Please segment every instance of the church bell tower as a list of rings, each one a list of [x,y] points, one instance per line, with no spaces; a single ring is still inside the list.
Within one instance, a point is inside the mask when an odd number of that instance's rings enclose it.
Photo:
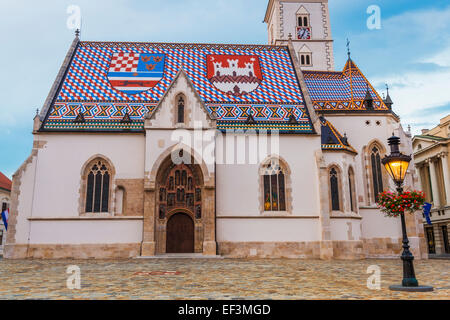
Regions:
[[[331,28],[329,15],[328,0],[269,0],[264,22],[267,23],[269,45],[287,45],[290,37],[302,69],[307,70],[315,70],[334,71],[333,42],[331,32]]]

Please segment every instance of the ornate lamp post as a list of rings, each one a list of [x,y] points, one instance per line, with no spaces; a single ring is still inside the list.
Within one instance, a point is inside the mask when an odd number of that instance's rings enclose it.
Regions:
[[[396,285],[390,286],[390,290],[403,291],[431,291],[434,289],[429,286],[419,286],[418,282],[415,276],[413,263],[414,257],[412,253],[409,249],[410,248],[407,234],[404,211],[400,213],[401,219],[403,241],[403,251],[401,257],[403,264],[403,276],[402,285]],[[397,186],[397,191],[399,194],[403,192],[403,184],[408,167],[411,160],[410,156],[402,154],[399,150],[400,138],[393,135],[392,137],[388,139],[388,143],[391,149],[391,154],[382,159],[383,165]]]

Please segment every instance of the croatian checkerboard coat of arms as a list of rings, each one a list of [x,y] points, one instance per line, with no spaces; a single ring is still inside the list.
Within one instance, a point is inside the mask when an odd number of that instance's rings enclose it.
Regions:
[[[257,89],[263,80],[259,58],[258,56],[254,55],[207,55],[207,78],[214,86],[216,88],[224,93],[236,96],[243,96]]]
[[[155,87],[158,82],[162,79],[164,74],[165,58],[165,54],[114,53],[111,60],[109,70],[107,77],[112,87],[120,91],[131,95],[143,92]]]

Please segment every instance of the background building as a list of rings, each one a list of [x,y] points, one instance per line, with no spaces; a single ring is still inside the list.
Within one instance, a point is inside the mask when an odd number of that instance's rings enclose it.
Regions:
[[[449,115],[440,120],[440,124],[431,130],[422,129],[422,134],[414,136],[413,141],[414,156],[417,174],[419,178],[422,189],[426,194],[428,202],[432,203],[431,217],[432,225],[427,225],[425,221],[425,232],[428,244],[428,252],[431,254],[450,254],[449,234],[450,224],[450,161],[449,157],[450,151],[450,115]]]
[[[4,174],[0,172],[0,196],[1,212],[2,212],[7,209],[9,209],[10,203],[11,184],[12,184],[11,180],[4,175]],[[0,254],[3,254],[3,244],[5,241],[5,228],[2,220],[0,217]]]

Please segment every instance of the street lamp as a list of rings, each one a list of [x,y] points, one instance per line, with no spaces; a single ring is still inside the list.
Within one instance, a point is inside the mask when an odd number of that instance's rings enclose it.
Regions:
[[[412,253],[409,249],[410,248],[406,228],[404,211],[400,213],[401,219],[403,241],[403,251],[401,257],[403,264],[403,276],[402,285],[396,285],[390,286],[390,290],[401,291],[431,291],[434,289],[429,286],[419,286],[418,282],[415,276],[413,263],[414,257]],[[403,192],[403,184],[409,164],[411,160],[410,156],[402,154],[399,150],[400,138],[393,135],[392,137],[388,139],[388,143],[391,149],[391,154],[382,159],[383,165],[397,186],[397,191],[399,194]]]

